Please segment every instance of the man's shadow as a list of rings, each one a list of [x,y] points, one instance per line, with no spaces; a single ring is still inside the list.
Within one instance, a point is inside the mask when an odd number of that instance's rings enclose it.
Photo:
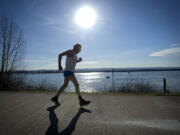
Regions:
[[[75,129],[75,127],[80,116],[82,114],[86,112],[89,113],[91,113],[91,111],[82,107],[80,107],[78,112],[77,113],[71,121],[67,128],[63,130],[63,131],[59,133],[58,128],[58,123],[59,121],[54,111],[59,105],[56,105],[52,106],[46,109],[49,111],[49,115],[50,125],[47,130],[45,134],[46,135],[71,135],[72,133]]]

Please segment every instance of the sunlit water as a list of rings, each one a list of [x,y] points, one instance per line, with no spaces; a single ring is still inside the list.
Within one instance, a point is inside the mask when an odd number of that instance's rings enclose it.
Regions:
[[[153,86],[158,91],[162,92],[163,90],[163,78],[166,78],[167,84],[167,90],[168,88],[170,92],[180,92],[180,71],[150,71],[146,72],[129,72],[131,73],[125,72],[114,72],[114,87],[115,91],[119,87],[124,83],[128,81],[131,81],[138,80],[147,82]],[[86,92],[96,92],[107,91],[113,88],[112,76],[112,72],[91,72],[89,73],[75,73],[75,75],[80,85],[80,90]],[[47,87],[52,87],[52,86],[57,89],[63,84],[64,78],[62,73],[45,73],[41,74],[21,74],[17,76],[21,76],[25,77],[25,83],[31,85],[35,86],[39,86],[41,83]],[[66,91],[74,91],[74,87],[72,83],[70,82],[69,81],[69,85],[66,89]]]

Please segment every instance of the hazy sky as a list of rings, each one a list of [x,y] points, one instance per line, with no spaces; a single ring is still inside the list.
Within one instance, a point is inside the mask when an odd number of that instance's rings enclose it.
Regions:
[[[83,62],[78,64],[76,68],[89,68],[126,67],[180,67],[180,0],[0,0],[0,17],[4,17],[13,18],[15,21],[23,31],[27,46],[25,60],[26,69],[58,69],[58,54],[64,51],[72,48],[74,44],[78,43],[82,44],[82,52],[78,56],[83,58]],[[82,7],[87,5],[95,10],[97,18],[95,24],[88,29],[84,29],[75,23],[75,12]],[[63,62],[64,64],[65,57],[64,56]]]

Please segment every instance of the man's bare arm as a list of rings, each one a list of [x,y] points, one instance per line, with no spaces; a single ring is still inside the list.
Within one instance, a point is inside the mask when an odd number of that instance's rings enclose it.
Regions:
[[[59,54],[58,57],[58,66],[60,71],[63,70],[62,65],[61,67],[61,62],[62,56],[70,55],[71,54],[71,50],[68,50],[64,52]]]

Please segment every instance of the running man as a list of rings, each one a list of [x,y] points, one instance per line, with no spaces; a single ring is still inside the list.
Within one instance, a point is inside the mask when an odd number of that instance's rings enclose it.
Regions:
[[[76,63],[81,62],[82,60],[82,58],[77,59],[77,55],[81,50],[81,45],[79,44],[75,44],[73,48],[73,50],[68,50],[60,54],[59,55],[58,57],[59,71],[63,70],[62,65],[61,67],[61,62],[62,56],[66,56],[66,60],[65,69],[63,73],[64,73],[64,83],[60,88],[55,96],[51,98],[52,101],[57,104],[60,105],[59,101],[58,103],[58,98],[59,96],[65,89],[68,85],[69,81],[73,81],[71,82],[73,83],[75,87],[76,93],[79,99],[79,102],[80,106],[87,105],[91,102],[89,101],[87,101],[83,99],[80,93],[79,86],[79,84],[74,74]]]

